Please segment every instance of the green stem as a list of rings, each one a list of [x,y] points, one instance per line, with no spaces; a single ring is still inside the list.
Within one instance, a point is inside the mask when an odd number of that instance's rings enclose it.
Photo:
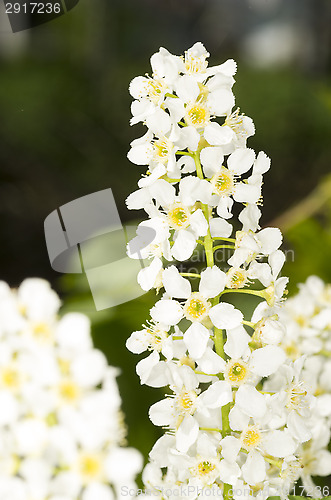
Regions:
[[[224,349],[224,345],[223,330],[215,327],[214,332],[214,337],[215,349],[216,353],[224,359],[225,357]]]
[[[226,241],[234,243],[236,242],[236,239],[232,238],[219,237],[215,237],[211,239],[213,239],[213,241],[220,241],[218,240]]]
[[[192,158],[193,154],[191,153],[182,151],[178,151],[177,150],[176,155],[184,155],[191,156]]]
[[[232,486],[228,484],[224,484],[223,494],[223,498],[224,500],[228,500],[232,499]]]
[[[222,407],[222,436],[225,437],[231,433],[231,430],[229,420],[229,414],[231,407],[231,403],[228,403],[228,404]]]
[[[206,256],[207,266],[211,268],[214,264],[214,258],[213,239],[211,236],[209,224],[210,214],[208,205],[202,204],[202,210],[208,223],[208,229],[207,234],[204,238],[204,247]],[[215,347],[216,353],[224,359],[225,358],[224,347],[223,331],[215,327],[214,330]],[[222,430],[221,432],[223,437],[231,433],[231,429],[229,423],[229,419],[230,403],[222,407]],[[198,152],[195,152],[194,157],[197,175],[200,179],[204,179],[204,177],[200,161]],[[233,497],[230,493],[231,489],[231,485],[227,484],[224,484],[224,500],[229,500]],[[219,297],[214,298],[213,305],[219,301]],[[229,241],[234,242],[236,240],[229,240]]]
[[[240,293],[249,294],[261,297],[262,298],[266,297],[265,296],[264,290],[260,290],[242,289],[227,289],[220,293],[220,295],[222,295],[226,293]]]
[[[254,323],[249,321],[243,320],[242,322],[243,324],[248,326],[255,330],[255,325]]]
[[[322,355],[326,357],[331,357],[331,352],[326,350],[322,350],[316,354],[318,355]]]
[[[178,273],[182,276],[185,277],[189,277],[200,278],[201,276],[200,274],[194,273]]]
[[[199,430],[211,432],[217,432],[221,433],[222,431],[221,429],[215,428],[199,427]]]
[[[215,247],[213,247],[213,249],[214,253],[217,249],[224,249],[222,248],[229,249],[233,249],[235,248],[234,245],[219,245]]]

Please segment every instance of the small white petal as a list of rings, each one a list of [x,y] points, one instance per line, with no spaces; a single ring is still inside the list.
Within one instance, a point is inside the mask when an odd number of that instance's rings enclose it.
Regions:
[[[265,479],[266,475],[266,464],[264,459],[260,453],[253,449],[248,455],[245,463],[242,467],[243,475],[244,480],[250,485],[254,485],[261,482]]]
[[[225,483],[232,485],[235,485],[241,473],[241,469],[240,468],[236,462],[228,462],[226,459],[222,460],[219,466],[219,476],[221,480]]]
[[[182,276],[180,274],[178,270],[175,266],[171,266],[163,271],[162,278],[163,285],[168,295],[173,298],[188,298],[191,293],[191,286],[189,281]]]
[[[235,99],[233,93],[229,90],[225,88],[219,88],[214,90],[208,94],[207,100],[207,104],[212,114],[219,116],[223,116],[229,114],[235,103]]]
[[[234,151],[229,157],[227,163],[229,170],[236,174],[240,175],[247,172],[252,166],[254,162],[255,158],[255,154],[254,150],[247,148],[241,148]]]
[[[258,155],[256,160],[254,164],[253,170],[254,174],[263,174],[269,170],[271,161],[270,160],[270,159],[265,153],[261,151]]]
[[[267,346],[257,349],[253,352],[250,358],[249,365],[250,370],[254,373],[260,376],[265,377],[275,373],[278,369],[284,362],[286,358],[286,355],[283,349],[277,346],[271,345],[267,345]]]
[[[179,261],[184,261],[190,258],[193,252],[197,245],[196,238],[190,231],[184,230],[180,230],[177,234],[174,244],[171,251],[174,258]]]
[[[198,209],[191,215],[190,220],[190,225],[192,229],[195,233],[197,237],[206,235],[208,231],[208,223],[201,209]]]
[[[277,250],[282,242],[282,235],[281,231],[277,228],[266,228],[262,230],[257,234],[258,239],[261,243],[262,247],[261,251],[265,254],[270,254]]]
[[[209,388],[201,394],[198,398],[201,403],[208,408],[216,408],[221,407],[227,404],[233,400],[232,390],[231,386],[228,382],[224,381],[217,381],[209,386]]]
[[[172,420],[173,410],[173,404],[170,398],[166,398],[162,400],[155,403],[150,407],[149,412],[149,417],[152,423],[157,426],[169,425]]]
[[[216,122],[212,122],[205,127],[204,133],[204,137],[209,144],[213,146],[223,146],[229,144],[235,138],[235,134],[231,128],[227,126],[221,126]]]
[[[263,442],[263,447],[266,452],[272,456],[279,458],[282,458],[294,454],[296,450],[297,446],[295,442],[291,437],[287,431],[274,430],[269,433],[264,437]]]
[[[249,385],[242,385],[238,390],[236,396],[236,405],[238,405],[241,410],[249,416],[258,418],[263,417],[266,412],[267,408],[266,402],[264,396],[260,393],[253,387]]]
[[[152,308],[150,312],[152,319],[156,322],[161,323],[165,325],[175,325],[182,319],[183,313],[182,307],[180,305],[177,301],[166,299],[160,299]]]
[[[154,258],[150,265],[140,270],[137,277],[137,280],[141,288],[145,291],[152,289],[159,273],[163,267],[162,261],[158,258]]]
[[[210,220],[210,228],[211,236],[216,238],[217,237],[222,237],[227,238],[231,236],[233,229],[232,225],[228,222],[222,218],[214,218]]]
[[[191,324],[191,325],[186,331],[184,335],[184,341],[187,348],[190,356],[194,359],[199,359],[204,353],[206,349],[208,341],[210,337],[210,333],[208,329],[199,323],[197,322]]]
[[[230,358],[237,359],[241,357],[246,353],[248,348],[248,344],[251,340],[251,338],[246,331],[244,327],[241,325],[234,329],[227,330],[227,338],[226,342],[224,346],[224,351]]]
[[[210,309],[209,314],[211,320],[216,327],[222,329],[231,329],[235,328],[240,325],[243,319],[243,314],[231,304],[225,303],[224,302],[214,306]]]
[[[152,114],[146,117],[146,124],[149,129],[156,135],[161,136],[166,134],[171,128],[172,123],[170,116],[166,112],[159,108]]]
[[[185,454],[189,448],[196,440],[198,436],[199,432],[199,426],[198,422],[194,418],[194,417],[190,415],[186,415],[183,421],[180,425],[176,433],[176,446],[179,451]]]
[[[199,286],[199,290],[202,295],[207,298],[212,298],[214,297],[224,290],[227,277],[225,273],[216,266],[212,266],[214,267],[208,268],[201,273],[201,278]]]
[[[226,437],[222,439],[220,443],[221,447],[221,454],[224,458],[230,462],[234,462],[236,459],[241,448],[241,441],[233,436],[226,436]]]

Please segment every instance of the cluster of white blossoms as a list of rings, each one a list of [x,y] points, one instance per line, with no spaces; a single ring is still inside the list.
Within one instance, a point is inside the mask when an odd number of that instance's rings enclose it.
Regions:
[[[304,284],[299,285],[299,293],[286,301],[285,307],[281,310],[281,318],[287,325],[286,333],[281,344],[287,355],[294,361],[303,356],[304,361],[302,374],[306,384],[310,387],[316,399],[316,403],[313,410],[312,429],[312,439],[301,449],[301,460],[304,465],[306,474],[303,478],[307,488],[313,488],[309,476],[313,475],[326,476],[331,474],[331,454],[327,449],[331,435],[331,285],[326,285],[318,276],[310,276]]]
[[[98,350],[93,348],[88,317],[80,313],[69,313],[58,319],[60,300],[47,281],[39,279],[26,279],[17,290],[11,290],[5,282],[0,283],[0,500],[112,500],[118,496],[122,485],[135,486],[135,476],[142,468],[142,457],[138,451],[124,446],[126,432],[120,407],[121,401],[116,380],[118,370],[108,365],[105,356]]]
[[[208,67],[208,53],[201,43],[197,43],[180,58],[162,48],[151,57],[152,75],[134,78],[129,87],[133,99],[131,124],[141,122],[148,127],[146,135],[132,142],[128,157],[134,164],[147,166],[147,172],[138,182],[138,190],[128,196],[128,209],[144,209],[149,218],[138,226],[136,238],[128,245],[128,254],[133,258],[150,259],[137,278],[143,290],[157,289],[161,296],[150,312],[150,317],[141,330],[133,332],[127,343],[128,350],[139,354],[147,351],[148,355],[137,364],[137,371],[142,383],[154,387],[168,387],[166,397],[152,406],[149,415],[152,423],[167,430],[155,444],[143,474],[144,485],[166,499],[174,495],[194,499],[213,488],[225,498],[266,497],[275,494],[284,497],[305,470],[300,453],[312,436],[310,421],[314,400],[302,381],[302,358],[292,362],[281,347],[286,328],[278,318],[288,278],[279,277],[285,258],[281,249],[282,235],[278,228],[259,229],[262,176],[270,168],[270,160],[264,152],[257,153],[246,147],[246,139],[254,133],[253,121],[234,108],[235,99],[232,90],[237,64],[231,59],[218,66]],[[225,300],[235,294],[252,294],[260,300],[251,318],[244,318],[243,312]],[[206,261],[200,273],[182,272],[171,262],[189,260],[194,252],[203,251]],[[231,255],[221,269],[216,264],[216,250],[225,248]],[[235,231],[231,222],[234,218],[232,210],[239,216],[240,230]],[[146,228],[154,230],[154,240],[147,243]]]

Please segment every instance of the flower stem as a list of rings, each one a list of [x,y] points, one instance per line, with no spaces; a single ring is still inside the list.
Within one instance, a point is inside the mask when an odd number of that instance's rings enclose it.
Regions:
[[[222,295],[226,293],[244,293],[253,295],[258,296],[262,298],[264,298],[264,290],[260,290],[242,289],[227,289],[220,293],[220,295]]]
[[[225,248],[226,250],[226,248],[229,249],[233,249],[235,248],[234,245],[220,245],[213,247],[213,249],[214,253],[216,250]]]
[[[217,432],[221,433],[222,431],[221,429],[215,428],[199,427],[199,430],[211,432]]]
[[[208,229],[207,234],[204,238],[204,247],[206,256],[207,266],[211,268],[214,264],[214,258],[213,239],[211,236],[209,224],[210,214],[208,205],[202,204],[202,210],[208,223]],[[224,347],[223,331],[215,327],[214,330],[215,352],[224,359],[225,358]],[[230,403],[222,407],[222,430],[221,432],[223,437],[231,433],[231,429],[229,423],[229,419]],[[200,161],[198,151],[194,155],[194,159],[196,167],[197,175],[200,179],[204,179],[204,177]],[[231,485],[225,483],[223,492],[224,500],[230,500],[232,497],[231,492]],[[214,299],[213,303],[218,303],[221,294]],[[235,240],[227,239],[223,239],[226,241],[235,242]]]
[[[181,276],[185,277],[189,277],[200,278],[201,276],[200,274],[194,273],[180,273]]]

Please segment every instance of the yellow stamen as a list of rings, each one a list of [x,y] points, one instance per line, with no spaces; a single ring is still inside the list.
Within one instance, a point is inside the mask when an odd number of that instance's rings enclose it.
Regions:
[[[207,317],[211,306],[210,302],[206,299],[198,292],[193,292],[186,302],[184,306],[184,314],[187,319],[191,321],[201,321]]]

